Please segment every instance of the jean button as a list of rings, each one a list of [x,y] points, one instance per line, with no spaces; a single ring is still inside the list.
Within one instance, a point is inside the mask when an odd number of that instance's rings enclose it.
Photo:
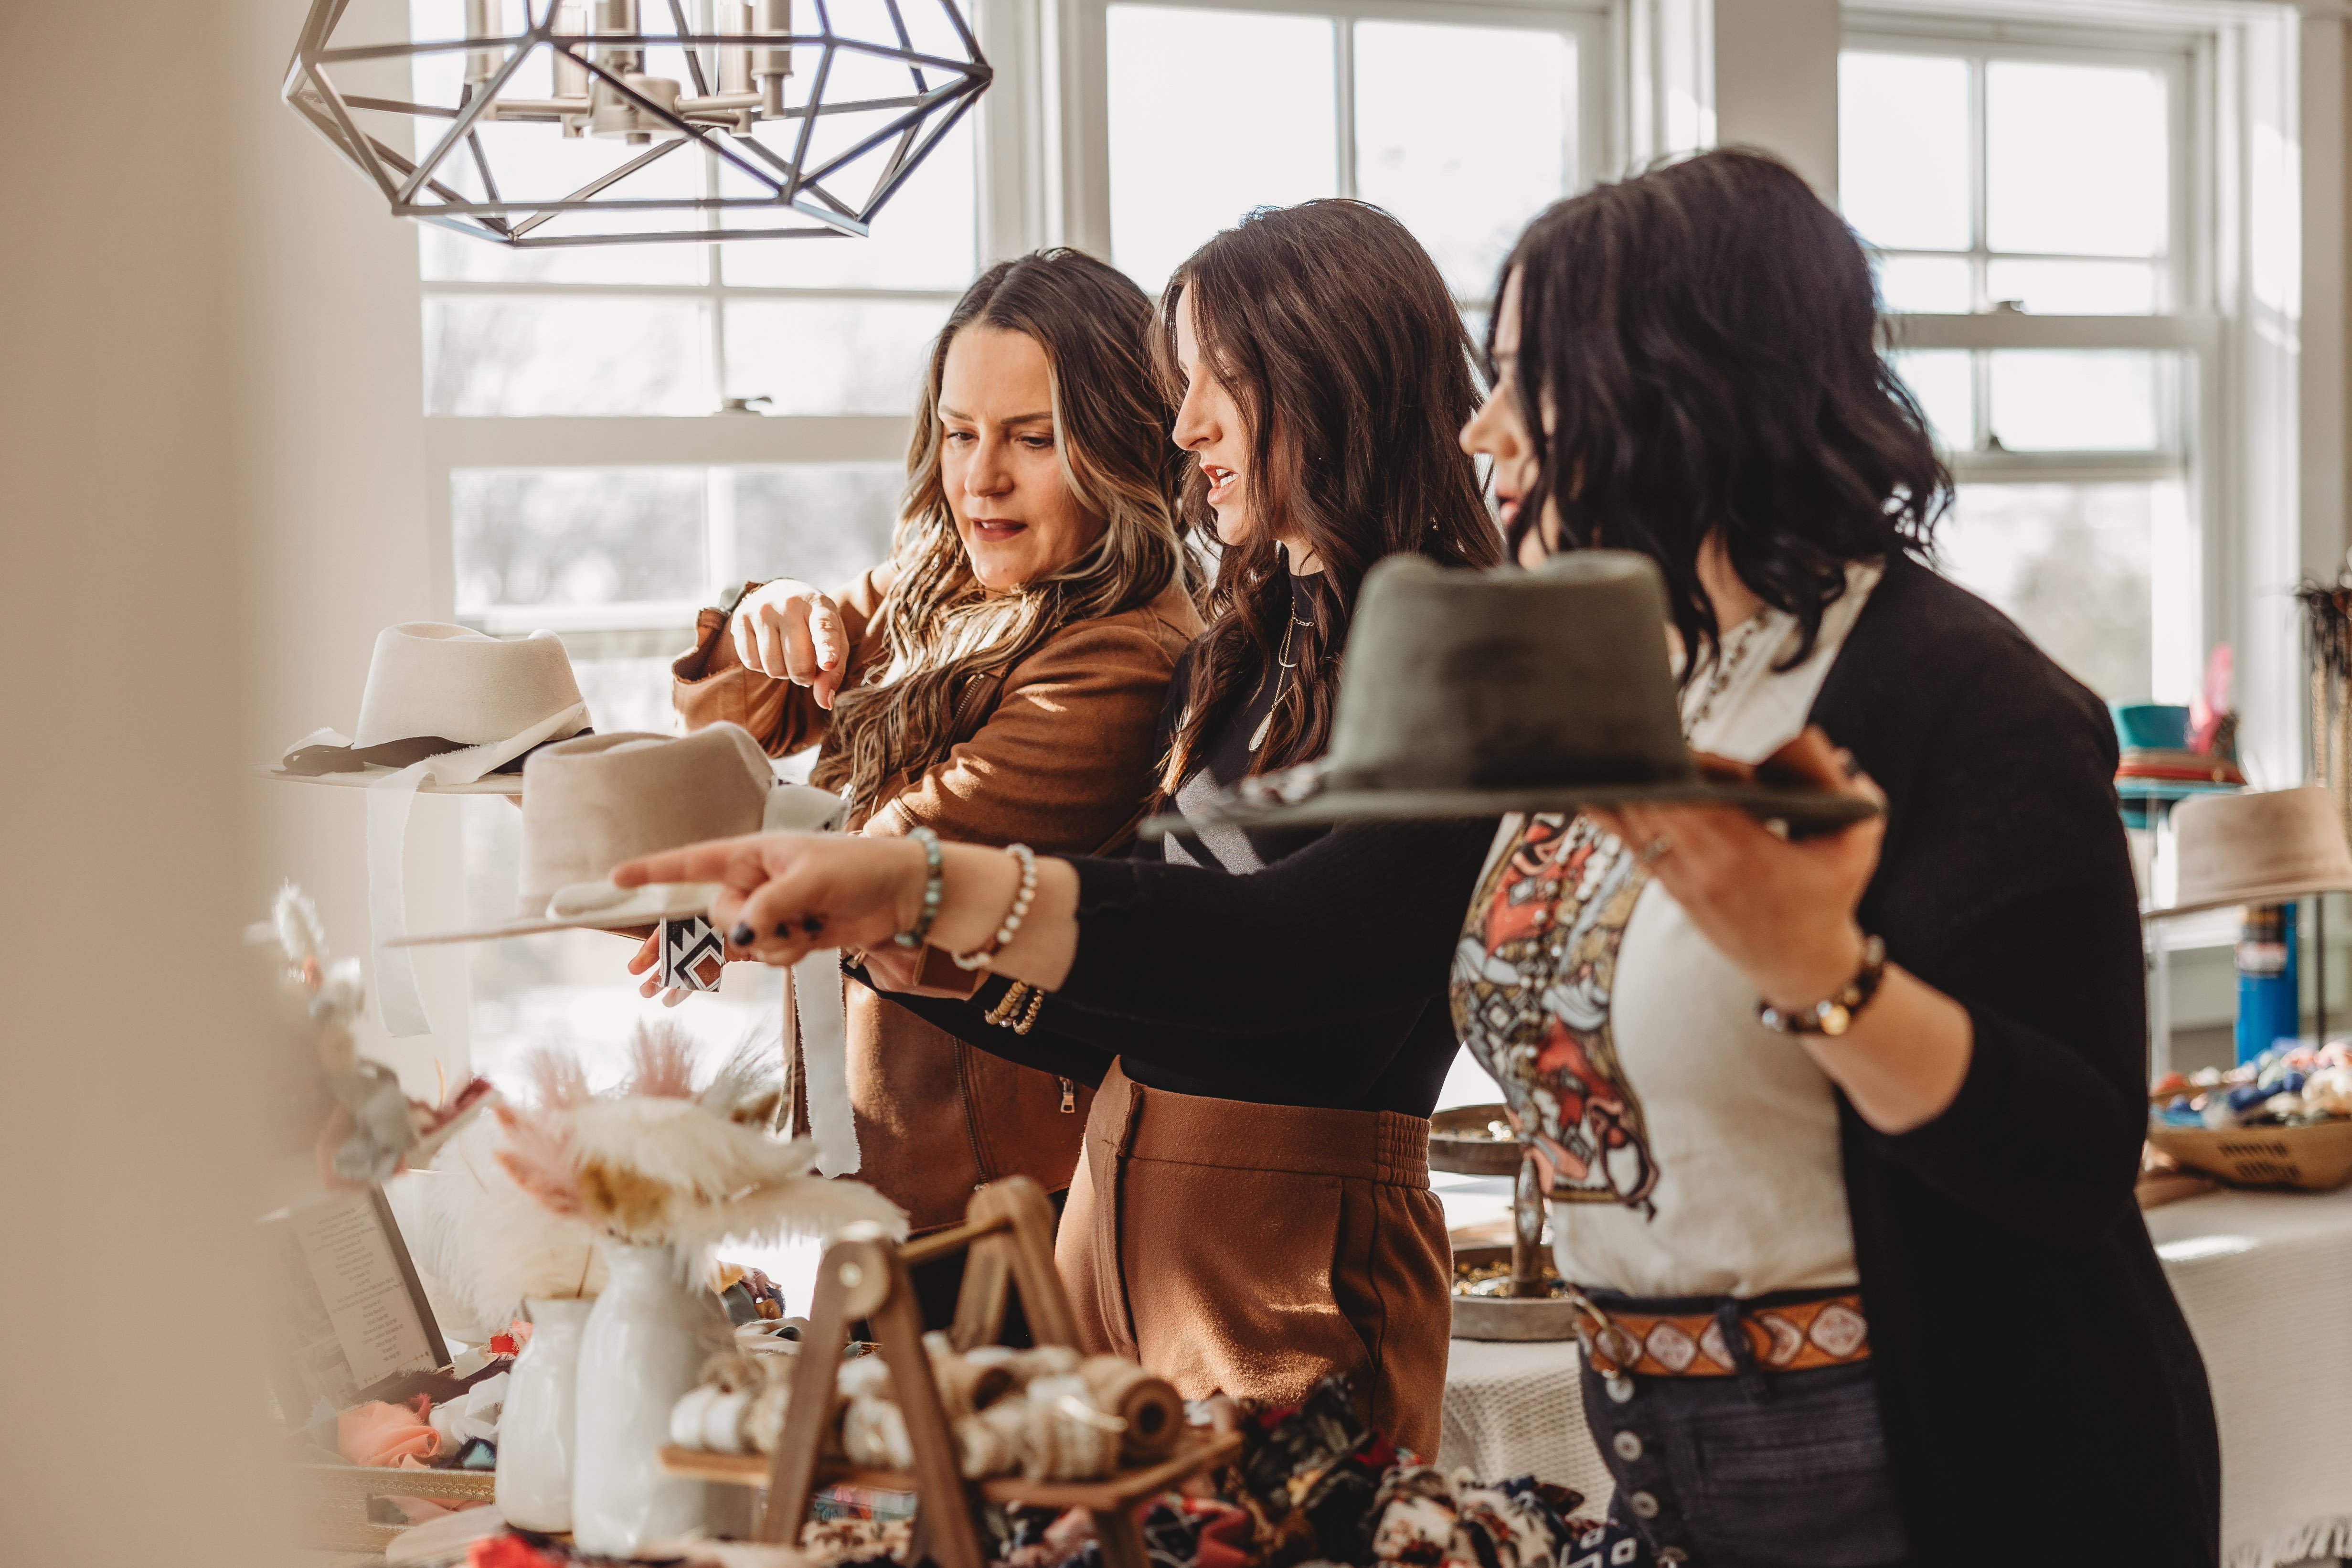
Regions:
[[[1636,1516],[1644,1521],[1654,1520],[1660,1512],[1660,1504],[1654,1495],[1646,1491],[1635,1491],[1627,1498],[1628,1506]]]
[[[1612,1439],[1612,1449],[1619,1458],[1629,1462],[1639,1459],[1644,1451],[1644,1445],[1637,1434],[1630,1431],[1620,1431]]]

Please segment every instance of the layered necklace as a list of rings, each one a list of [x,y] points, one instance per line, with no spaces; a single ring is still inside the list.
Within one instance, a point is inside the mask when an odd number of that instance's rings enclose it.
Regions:
[[[1312,627],[1313,622],[1300,619],[1294,615],[1288,619],[1281,649],[1277,657],[1277,670],[1273,678],[1276,687],[1274,700],[1249,738],[1248,749],[1253,754],[1259,751],[1268,735],[1275,710],[1278,705],[1286,685],[1285,672],[1297,669],[1299,662],[1291,658],[1296,630],[1300,626]]]

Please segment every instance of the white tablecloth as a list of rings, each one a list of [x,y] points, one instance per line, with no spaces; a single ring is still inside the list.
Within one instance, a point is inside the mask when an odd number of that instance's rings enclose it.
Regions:
[[[2146,1221],[2206,1362],[2221,1430],[2223,1461],[2222,1534],[2228,1568],[2268,1568],[2352,1554],[2352,1188],[2330,1194],[2220,1192],[2151,1211]],[[1573,1343],[1508,1343],[1456,1340],[1452,1344],[1438,1463],[1491,1479],[1528,1474],[1573,1488],[1604,1506],[1612,1487],[1583,1423]]]

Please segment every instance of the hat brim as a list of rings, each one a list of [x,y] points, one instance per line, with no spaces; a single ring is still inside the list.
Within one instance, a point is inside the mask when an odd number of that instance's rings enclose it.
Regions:
[[[399,770],[384,767],[370,767],[362,771],[310,774],[291,773],[281,768],[259,766],[253,771],[262,777],[288,783],[363,788],[383,778],[394,776]],[[520,773],[489,774],[470,783],[447,784],[428,781],[418,784],[418,793],[467,795],[499,795],[520,800],[523,794],[523,781]]]
[[[719,888],[716,883],[667,883],[641,886],[621,901],[567,918],[544,917],[457,931],[410,934],[384,943],[389,947],[405,947],[460,943],[572,930],[624,931],[661,921],[704,915]]]
[[[2147,922],[2237,906],[2279,903],[2334,892],[2352,893],[2352,876],[2301,878],[2237,889],[2192,901],[2142,909],[2141,920]]]
[[[1249,828],[1335,824],[1342,821],[1473,818],[1517,813],[1563,813],[1630,805],[1716,805],[1734,806],[1756,817],[1813,829],[1838,828],[1879,814],[1879,805],[1864,796],[1833,790],[1764,785],[1742,785],[1694,780],[1671,784],[1616,784],[1482,790],[1333,790],[1299,802],[1265,807],[1221,804],[1198,821],[1182,815],[1161,815],[1147,819],[1139,830],[1146,838],[1192,831],[1205,823]]]

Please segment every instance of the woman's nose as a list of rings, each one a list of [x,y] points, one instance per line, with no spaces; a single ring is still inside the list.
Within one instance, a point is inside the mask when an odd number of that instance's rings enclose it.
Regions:
[[[1187,389],[1179,407],[1171,433],[1173,441],[1180,448],[1189,451],[1207,444],[1216,434],[1214,424],[1204,416],[1199,405],[1200,382],[1196,379]]]
[[[1006,494],[1013,487],[1013,478],[1004,444],[983,437],[966,475],[965,488],[970,495],[990,497]]]

